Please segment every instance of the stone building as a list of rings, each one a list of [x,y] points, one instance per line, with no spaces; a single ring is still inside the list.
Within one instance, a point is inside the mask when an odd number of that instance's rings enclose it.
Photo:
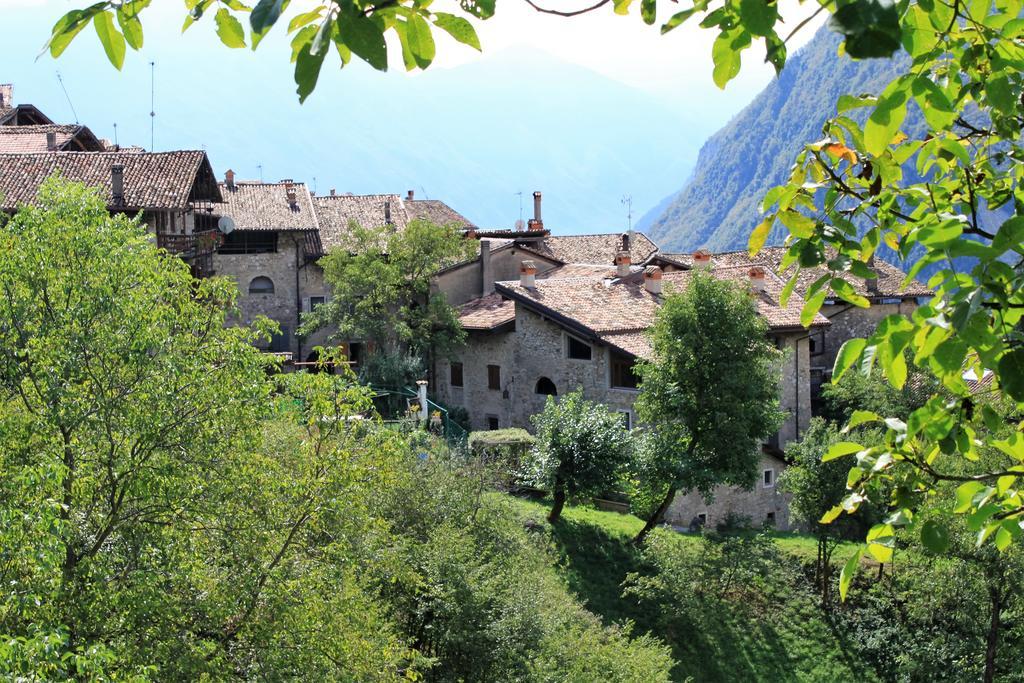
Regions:
[[[0,127],[52,124],[52,121],[33,105],[29,104],[14,104],[13,84],[0,84]]]
[[[65,151],[96,152],[108,151],[106,147],[86,126],[74,125],[42,124],[44,125],[0,125],[0,153],[32,153]]]

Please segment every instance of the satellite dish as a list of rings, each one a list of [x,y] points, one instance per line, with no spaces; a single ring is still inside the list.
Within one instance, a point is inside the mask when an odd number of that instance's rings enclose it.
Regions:
[[[230,234],[235,228],[235,223],[229,216],[223,216],[218,219],[217,227],[219,231],[225,235]]]
[[[525,225],[525,221],[522,219],[518,219],[515,223],[515,227],[517,231],[521,231],[524,229]]]

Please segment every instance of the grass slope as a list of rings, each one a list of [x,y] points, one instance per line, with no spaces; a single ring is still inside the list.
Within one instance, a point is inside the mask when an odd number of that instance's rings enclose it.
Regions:
[[[671,645],[676,663],[673,673],[674,680],[717,681],[805,681],[876,680],[874,673],[863,668],[814,601],[805,594],[776,595],[772,613],[755,613],[744,609],[715,605],[714,610],[691,610],[684,621],[690,626],[680,632],[661,633],[655,626],[658,615],[646,609],[632,597],[622,597],[622,584],[628,573],[647,571],[637,550],[629,541],[644,524],[636,517],[584,507],[567,507],[560,522],[549,528],[551,540],[564,557],[557,570],[570,589],[608,624],[632,621],[638,633],[652,633]],[[814,560],[815,541],[807,536],[779,533],[776,540],[780,548],[802,561]],[[544,503],[510,498],[511,503],[525,521],[543,522],[549,507]],[[678,535],[679,544],[698,543],[697,538]]]

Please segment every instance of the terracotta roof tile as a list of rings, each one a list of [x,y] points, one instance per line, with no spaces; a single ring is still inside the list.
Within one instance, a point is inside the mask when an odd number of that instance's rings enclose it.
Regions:
[[[56,151],[104,151],[103,146],[86,126],[68,125],[46,124],[47,125],[0,126],[0,153],[44,153],[48,151],[46,134],[51,133],[55,134]]]
[[[414,199],[404,201],[409,220],[426,220],[437,225],[454,225],[462,229],[475,227],[471,221],[440,200],[418,200]]]
[[[523,288],[518,281],[498,283],[499,292],[527,305],[545,309],[591,332],[615,346],[634,355],[649,354],[650,346],[643,334],[654,322],[664,298],[648,292],[635,273],[629,277],[619,280],[596,280],[591,277],[537,279],[534,288]],[[778,301],[784,282],[770,271],[766,274],[764,290],[755,296],[758,312],[764,317],[770,328],[777,331],[800,328],[800,312],[804,302],[797,296],[792,296],[786,307],[781,307]],[[666,294],[684,289],[693,276],[693,270],[664,273],[663,280]],[[747,284],[749,280],[747,267],[715,268],[711,272],[715,277]],[[811,327],[827,326],[829,321],[818,313]]]
[[[464,328],[472,330],[489,330],[504,324],[511,322],[515,319],[515,303],[495,293],[472,300],[458,307],[460,322]]]
[[[292,183],[297,198],[294,204],[289,203],[287,197],[287,187],[285,183],[262,183],[236,182],[232,188],[221,182],[220,189],[224,202],[219,209],[221,214],[232,218],[237,230],[313,231],[319,227],[309,191],[304,183]]]
[[[584,235],[550,236],[533,244],[533,248],[566,263],[582,264],[613,265],[616,254],[622,250],[623,233],[609,233],[608,234]],[[633,264],[638,265],[647,261],[658,249],[657,245],[642,233],[634,232],[630,249]]]
[[[386,225],[388,212],[396,230],[404,230],[408,222],[408,217],[401,198],[393,193],[383,195],[333,195],[312,197],[313,204],[320,227],[321,240],[325,250],[329,251],[336,248],[348,248],[352,247],[351,224],[354,223],[364,228],[377,228]]]
[[[874,268],[879,275],[876,291],[870,291],[864,281],[855,277],[849,277],[849,282],[860,295],[870,297],[929,297],[934,293],[915,279],[906,289],[900,286],[906,274],[895,266],[876,258]],[[747,251],[729,252],[713,255],[713,263],[717,266],[748,266],[756,263],[763,264],[778,273],[783,258],[787,251],[787,247],[766,247],[752,260]],[[827,268],[823,267],[805,268],[800,270],[795,291],[804,297],[810,285],[827,272]],[[780,274],[786,279],[793,274],[795,266]]]
[[[205,151],[176,151],[159,153],[84,152],[62,152],[27,154],[0,154],[0,209],[12,210],[35,201],[39,186],[54,173],[60,172],[64,178],[101,189],[106,197],[111,197],[111,168],[118,164],[124,167],[124,204],[118,207],[126,210],[139,209],[186,209],[194,199],[219,202],[221,197]]]

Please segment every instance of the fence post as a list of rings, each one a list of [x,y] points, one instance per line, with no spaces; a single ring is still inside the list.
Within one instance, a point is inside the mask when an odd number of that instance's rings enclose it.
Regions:
[[[427,395],[427,380],[419,380],[416,382],[418,391],[418,399],[420,407],[420,418],[425,424],[429,417],[429,413]]]

